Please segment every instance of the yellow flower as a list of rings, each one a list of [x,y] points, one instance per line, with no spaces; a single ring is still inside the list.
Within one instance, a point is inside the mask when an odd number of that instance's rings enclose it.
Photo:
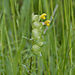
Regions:
[[[40,18],[45,20],[46,19],[46,15],[48,14],[43,13],[40,17]]]
[[[43,23],[48,26],[50,25],[50,20],[47,20]]]

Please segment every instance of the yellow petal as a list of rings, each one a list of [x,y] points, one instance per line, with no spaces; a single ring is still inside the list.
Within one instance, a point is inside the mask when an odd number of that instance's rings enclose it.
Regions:
[[[46,16],[48,14],[44,13],[40,16]]]
[[[44,16],[43,19],[46,19]]]
[[[47,27],[48,26],[51,24],[47,23]]]
[[[47,14],[43,13],[40,17],[42,19],[47,19],[45,18]]]
[[[45,25],[49,26],[50,24],[50,20],[47,20],[43,23],[45,23]]]

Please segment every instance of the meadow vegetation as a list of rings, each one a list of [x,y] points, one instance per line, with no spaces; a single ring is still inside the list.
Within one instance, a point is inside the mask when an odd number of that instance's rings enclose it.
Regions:
[[[75,13],[75,0],[0,0],[0,75],[75,75]],[[52,22],[51,23],[48,27],[47,33],[43,34],[42,33],[46,27],[42,28],[43,26],[36,17],[35,22],[36,22],[34,26],[33,22],[33,18],[32,13],[37,16],[42,14],[45,13],[47,14],[47,19],[50,19],[56,5],[58,5],[58,7]],[[36,34],[38,30],[40,30],[40,32],[40,33],[36,35]],[[39,27],[37,27],[35,26],[38,22]],[[42,25],[41,30],[38,28]],[[39,41],[38,38],[41,37],[41,38]],[[40,44],[44,43],[43,46]],[[33,35],[34,33],[35,35]]]

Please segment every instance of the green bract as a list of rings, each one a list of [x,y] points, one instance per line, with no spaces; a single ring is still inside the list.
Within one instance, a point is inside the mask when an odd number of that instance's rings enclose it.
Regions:
[[[32,46],[32,50],[37,52],[38,50],[39,52],[40,48],[39,46],[35,44],[35,45]]]
[[[40,30],[42,26],[41,23],[37,22],[34,21],[32,27],[33,28],[40,28]]]
[[[39,21],[39,16],[37,15],[34,16],[34,14],[32,14],[32,22],[37,21]]]
[[[36,40],[40,39],[41,34],[40,33],[38,29],[33,29],[32,31],[32,35],[33,39],[37,39]]]

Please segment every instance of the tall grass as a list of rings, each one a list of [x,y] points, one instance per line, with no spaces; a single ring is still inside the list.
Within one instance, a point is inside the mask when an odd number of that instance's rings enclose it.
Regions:
[[[74,14],[75,10],[75,1],[73,0],[0,0],[0,36],[0,75],[74,75],[75,73],[75,22],[74,24],[75,16]],[[46,33],[44,36],[44,40],[45,44],[41,49],[42,49],[42,56],[36,55],[35,56],[32,52],[32,46],[33,44],[31,40],[30,40],[32,36],[32,13],[36,14],[34,15],[39,15],[43,13],[46,13],[47,15],[47,19],[50,19],[50,15],[51,16],[56,5],[57,4],[58,4],[58,8],[53,20]]]

